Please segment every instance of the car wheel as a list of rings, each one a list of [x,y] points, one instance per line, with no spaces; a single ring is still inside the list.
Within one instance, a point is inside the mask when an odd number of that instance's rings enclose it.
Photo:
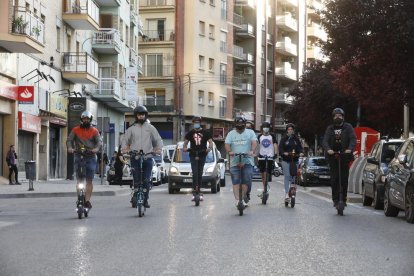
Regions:
[[[386,185],[384,195],[384,212],[385,216],[390,217],[395,217],[398,215],[399,211],[399,209],[394,206],[392,206],[390,201],[389,194],[389,189]]]
[[[220,179],[220,185],[221,187],[225,187],[226,186],[226,182],[225,177],[222,179]]]
[[[414,184],[411,184],[406,187],[405,200],[405,213],[406,221],[410,223],[414,223]]]
[[[169,194],[174,194],[174,189],[172,188],[170,182],[168,185],[168,190]]]
[[[217,186],[219,185],[214,185],[211,189],[211,193],[216,194],[217,192]]]
[[[373,193],[374,193],[373,201],[373,205],[374,209],[379,210],[379,209],[383,209],[383,202],[380,201],[380,200],[376,186],[375,184],[373,188],[374,189]]]
[[[220,192],[221,188],[220,181],[216,184],[217,188],[217,192]]]
[[[366,196],[366,191],[364,183],[362,186],[362,202],[363,206],[371,206],[372,204],[373,199],[369,197]]]

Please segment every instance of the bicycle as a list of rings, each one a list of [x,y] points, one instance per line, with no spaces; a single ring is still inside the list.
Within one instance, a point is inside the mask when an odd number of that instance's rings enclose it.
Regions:
[[[151,156],[155,153],[152,152],[144,154],[143,150],[138,151],[134,150],[129,152],[130,157],[132,161],[132,159],[139,160],[140,164],[140,176],[138,184],[135,183],[135,177],[133,177],[132,189],[131,194],[131,204],[133,208],[137,208],[137,212],[139,217],[141,217],[145,215],[146,208],[144,202],[146,201],[145,194],[148,190],[144,185],[144,174],[143,163],[148,157],[150,154]],[[134,175],[136,170],[131,165],[131,169]]]
[[[243,191],[242,187],[243,171],[244,165],[242,162],[242,158],[245,158],[249,156],[249,154],[247,153],[235,153],[234,156],[239,158],[239,161],[237,165],[240,169],[239,177],[240,181],[239,188],[239,198],[237,206],[238,212],[239,210],[239,215],[242,216],[243,214],[243,212],[246,207],[244,203],[243,202]]]
[[[268,187],[269,174],[268,161],[273,161],[274,159],[270,157],[266,156],[263,158],[264,157],[259,157],[258,160],[264,160],[265,162],[265,183],[263,193],[258,197],[261,197],[263,206],[264,205],[266,205],[269,195],[269,191],[270,189]]]
[[[82,219],[82,216],[88,217],[89,208],[85,207],[86,202],[85,195],[85,191],[86,169],[86,162],[85,158],[84,158],[87,153],[90,153],[90,151],[86,149],[84,145],[81,145],[78,150],[75,150],[74,153],[78,154],[80,158],[77,165],[76,175],[77,179],[77,194],[76,209],[75,209],[78,215],[78,219]]]
[[[285,200],[285,207],[288,207],[290,202],[291,209],[292,208],[294,208],[297,188],[297,165],[295,161],[294,162],[294,158],[296,155],[295,150],[291,151],[293,152],[289,152],[290,160],[289,172],[291,177],[290,181],[289,192],[288,191],[289,198]]]

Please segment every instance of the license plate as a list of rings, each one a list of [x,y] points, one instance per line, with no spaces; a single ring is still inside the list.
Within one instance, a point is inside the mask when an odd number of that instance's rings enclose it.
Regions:
[[[329,176],[322,175],[318,177],[325,179],[330,179],[330,176]]]
[[[192,179],[184,179],[183,182],[188,183],[192,183]]]

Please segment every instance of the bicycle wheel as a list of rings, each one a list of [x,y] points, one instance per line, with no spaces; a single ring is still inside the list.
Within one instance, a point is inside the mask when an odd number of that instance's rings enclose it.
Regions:
[[[142,217],[143,213],[143,208],[142,204],[138,204],[137,206],[138,214],[139,217]]]
[[[291,203],[291,208],[294,208],[295,204],[295,198],[293,198],[295,197],[291,198],[290,205]]]

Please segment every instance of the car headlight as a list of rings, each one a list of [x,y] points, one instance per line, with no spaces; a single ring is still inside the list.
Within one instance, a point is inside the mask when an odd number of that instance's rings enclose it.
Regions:
[[[208,175],[209,175],[213,174],[214,170],[214,166],[212,166],[208,167],[205,171],[205,174]]]
[[[178,175],[179,173],[177,168],[173,166],[171,167],[170,168],[169,174],[170,173],[172,175]]]

